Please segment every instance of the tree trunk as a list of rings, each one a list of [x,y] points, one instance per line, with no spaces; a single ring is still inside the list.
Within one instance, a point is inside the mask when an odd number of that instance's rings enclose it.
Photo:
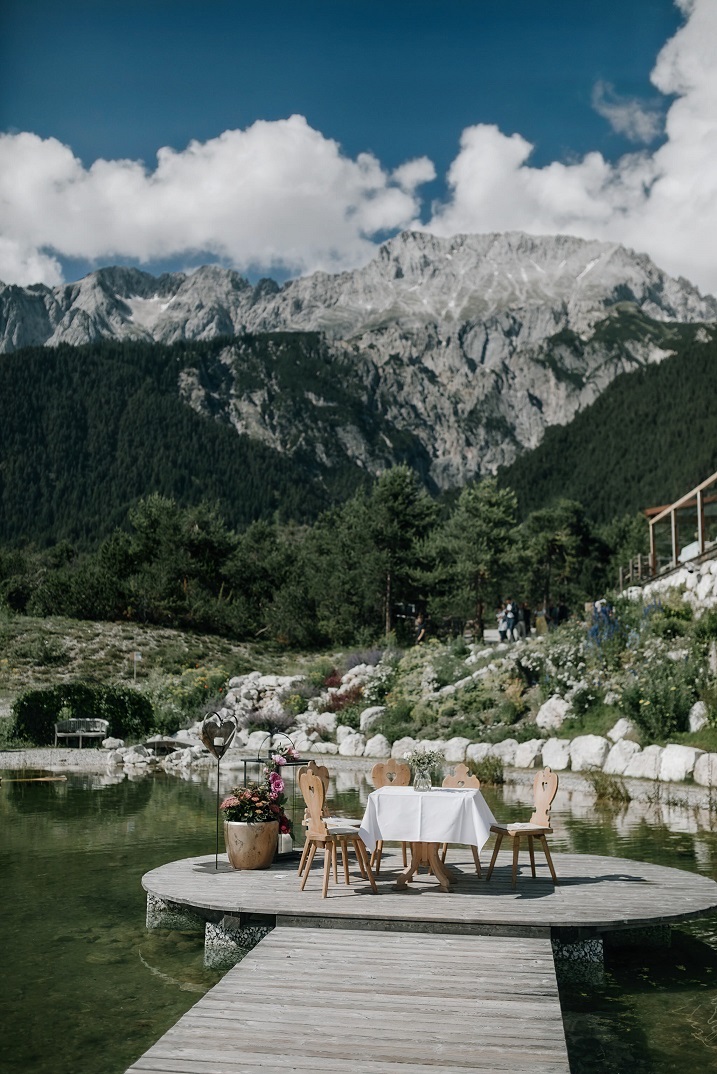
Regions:
[[[386,573],[385,606],[385,634],[388,639],[391,631],[391,603],[392,581],[391,572],[389,569]]]

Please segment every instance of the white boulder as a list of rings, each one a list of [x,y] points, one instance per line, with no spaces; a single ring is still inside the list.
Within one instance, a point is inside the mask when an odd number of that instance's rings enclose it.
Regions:
[[[102,748],[104,749],[113,751],[121,748],[125,745],[124,741],[118,738],[108,737],[102,741]]]
[[[443,747],[443,753],[445,761],[450,764],[461,763],[465,761],[467,747],[470,745],[470,740],[462,737],[455,737],[448,740]]]
[[[703,753],[697,760],[694,767],[693,776],[695,783],[707,787],[717,787],[717,753]]]
[[[359,733],[352,733],[342,739],[339,745],[339,755],[347,757],[358,757],[363,756],[366,742],[364,735]]]
[[[318,741],[312,744],[312,752],[320,754],[334,755],[338,753],[339,747],[335,742],[327,741]]]
[[[354,729],[347,725],[339,725],[336,729],[336,735],[335,735],[337,744],[341,745],[343,740],[356,733]]]
[[[515,753],[514,766],[520,768],[533,768],[540,765],[542,756],[542,747],[545,740],[541,739],[532,739],[518,745]]]
[[[393,743],[391,750],[391,757],[398,759],[403,759],[405,754],[414,750],[417,745],[417,740],[409,736],[404,736]]]
[[[627,738],[621,738],[614,743],[603,766],[603,770],[606,774],[622,776],[625,775],[627,767],[631,759],[637,754],[641,752],[641,748],[639,744]]]
[[[662,756],[664,748],[654,744],[646,747],[630,759],[623,775],[630,778],[644,778],[654,780],[658,778]]]
[[[610,750],[610,742],[602,736],[590,734],[579,736],[572,740],[570,752],[572,771],[583,771],[597,768],[601,770]]]
[[[558,730],[569,715],[570,707],[569,702],[557,695],[553,695],[541,706],[536,717],[536,723],[539,729],[549,731]]]
[[[364,733],[372,728],[382,717],[385,712],[385,706],[376,706],[365,709],[360,715],[360,730]]]
[[[323,712],[318,714],[312,714],[311,725],[317,729],[322,730],[329,734],[334,734],[337,728],[338,720],[337,714],[332,712]]]
[[[255,731],[250,733],[247,739],[246,746],[247,750],[251,751],[258,754],[259,750],[268,750],[270,742],[270,737],[265,731]]]
[[[123,754],[116,750],[110,750],[107,755],[107,763],[108,767],[113,766],[121,766],[123,763]]]
[[[633,741],[637,741],[639,737],[639,731],[636,724],[629,718],[624,717],[619,719],[611,729],[607,731],[607,737],[613,744],[623,739],[629,739]]]
[[[490,743],[473,743],[466,748],[466,761],[469,761],[478,763],[484,760],[489,755],[491,748]]]
[[[705,752],[692,747],[673,744],[667,744],[662,755],[658,778],[664,782],[682,782],[692,776],[697,759]]]
[[[516,752],[518,745],[518,741],[510,738],[494,744],[490,748],[490,755],[498,757],[502,760],[504,765],[512,766],[514,764]]]
[[[385,758],[391,757],[391,748],[390,744],[385,736],[381,734],[369,738],[365,745],[364,752],[364,757]]]
[[[705,702],[700,700],[695,703],[691,708],[689,714],[689,731],[695,733],[703,729],[708,722],[707,709]]]
[[[568,769],[570,765],[570,739],[549,738],[544,744],[542,750],[542,761],[543,765],[548,766],[555,771],[560,771]]]
[[[300,754],[309,751],[313,748],[313,743],[304,730],[300,730],[291,735],[294,747]]]

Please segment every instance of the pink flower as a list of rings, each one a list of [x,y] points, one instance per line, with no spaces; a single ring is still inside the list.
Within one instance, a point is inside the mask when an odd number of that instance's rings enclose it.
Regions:
[[[286,758],[280,754],[276,754],[272,756],[272,762],[279,766],[282,766],[286,764]]]
[[[223,810],[240,804],[240,800],[234,795],[229,795],[221,804],[220,809]]]
[[[272,794],[281,794],[285,788],[285,782],[276,774],[274,772],[270,778]]]

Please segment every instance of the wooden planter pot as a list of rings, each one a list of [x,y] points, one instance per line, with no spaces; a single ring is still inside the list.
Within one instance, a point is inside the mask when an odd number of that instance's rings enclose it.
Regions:
[[[237,869],[266,869],[272,864],[277,850],[279,830],[279,821],[255,823],[224,821],[224,834],[226,849],[230,864]]]

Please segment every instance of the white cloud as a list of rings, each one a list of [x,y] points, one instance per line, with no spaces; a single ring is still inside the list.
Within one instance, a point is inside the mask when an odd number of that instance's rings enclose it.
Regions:
[[[98,160],[87,169],[64,144],[27,133],[0,135],[0,278],[8,282],[60,282],[60,257],[73,257],[107,263],[117,256],[149,263],[158,259],[217,259],[241,270],[336,271],[362,264],[373,255],[376,237],[408,226],[421,227],[418,187],[436,176],[433,164],[425,156],[406,162],[389,174],[371,153],[347,158],[337,143],[311,128],[300,115],[276,122],[257,122],[247,129],[227,131],[206,143],[193,142],[183,151],[160,149],[154,170],[137,161]],[[668,272],[685,275],[703,289],[717,293],[717,83],[717,1],[676,0],[686,20],[658,55],[651,79],[660,93],[672,97],[665,119],[665,141],[655,150],[630,153],[614,164],[595,151],[576,161],[533,167],[530,162],[532,145],[518,133],[507,135],[494,126],[479,124],[466,129],[448,175],[449,198],[434,207],[426,229],[443,235],[516,229],[545,234],[561,232],[620,242],[648,254]],[[613,126],[646,139],[656,115],[639,102],[619,99],[604,85],[596,90],[596,103]]]
[[[377,232],[405,227],[420,209],[414,189],[434,175],[432,165],[425,158],[407,163],[391,178],[373,155],[363,153],[354,160],[342,155],[339,145],[311,128],[302,116],[276,122],[257,122],[247,129],[227,131],[207,143],[192,142],[185,150],[160,149],[154,171],[135,160],[98,160],[87,169],[62,143],[28,133],[0,135],[0,278],[8,282],[58,282],[58,256],[105,260],[120,256],[146,261],[195,253],[213,255],[243,270],[255,265],[283,267],[291,271],[339,270],[367,260],[373,252],[371,237]]]
[[[609,82],[598,81],[593,89],[592,104],[597,113],[609,122],[614,131],[637,143],[650,143],[661,133],[663,124],[660,111],[654,103],[643,102],[635,98],[620,97]]]
[[[687,277],[703,289],[717,294],[717,66],[713,61],[717,44],[717,4],[712,0],[679,0],[687,21],[662,49],[652,73],[652,81],[663,94],[677,96],[667,111],[664,143],[654,152],[631,153],[612,165],[597,152],[569,165],[556,162],[539,169],[528,164],[533,147],[519,135],[507,136],[494,127],[478,125],[463,132],[460,151],[449,172],[450,199],[435,207],[427,229],[439,234],[516,229],[537,233],[567,232],[584,237],[617,241],[650,255],[664,270]]]

